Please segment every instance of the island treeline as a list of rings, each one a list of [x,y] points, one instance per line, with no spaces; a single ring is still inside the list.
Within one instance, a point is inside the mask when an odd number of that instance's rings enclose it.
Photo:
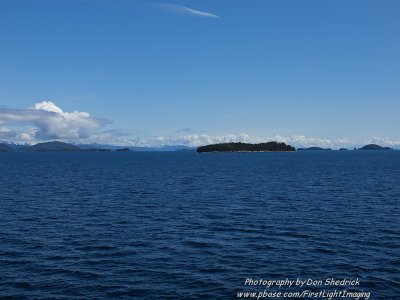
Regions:
[[[196,152],[268,152],[280,152],[295,151],[296,149],[290,145],[284,143],[280,143],[273,141],[270,142],[254,144],[238,142],[224,143],[216,144],[212,144],[198,147]]]

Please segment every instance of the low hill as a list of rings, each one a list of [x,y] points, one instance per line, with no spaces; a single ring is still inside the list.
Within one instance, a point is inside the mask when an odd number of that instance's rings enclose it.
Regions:
[[[359,150],[393,150],[392,148],[388,147],[383,147],[379,145],[375,144],[370,144],[366,145],[358,149]]]
[[[13,148],[6,144],[0,144],[0,152],[13,152],[14,150]]]
[[[29,147],[29,151],[37,151],[44,152],[42,151],[61,152],[82,151],[80,147],[70,144],[56,141],[52,141],[52,142],[39,143]]]
[[[262,143],[256,144],[244,143],[238,142],[214,144],[203,146],[198,147],[196,152],[278,152],[295,151],[295,148],[291,146],[284,143],[279,143],[274,141],[272,142]]]
[[[12,151],[19,152],[94,152],[125,151],[132,151],[128,148],[123,148],[115,146],[114,150],[111,147],[107,148],[99,148],[92,145],[85,145],[79,146],[72,144],[56,141],[52,141],[48,142],[38,143],[32,146],[26,145],[19,145],[15,144],[9,145],[4,143],[0,143],[0,152],[14,152]]]

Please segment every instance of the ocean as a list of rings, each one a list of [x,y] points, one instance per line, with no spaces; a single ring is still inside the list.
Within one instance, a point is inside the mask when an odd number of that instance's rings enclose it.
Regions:
[[[350,299],[358,295],[363,299],[400,299],[400,151],[308,151],[289,153],[199,153],[182,151],[178,152],[76,153],[0,153],[0,299],[256,299],[262,293],[288,293],[287,298],[317,299],[313,293],[352,292]],[[297,280],[306,282],[303,286],[296,284]],[[303,292],[302,297],[297,297],[295,292]]]

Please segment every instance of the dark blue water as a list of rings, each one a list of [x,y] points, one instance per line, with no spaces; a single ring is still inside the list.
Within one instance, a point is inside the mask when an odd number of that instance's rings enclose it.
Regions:
[[[370,299],[400,299],[400,151],[368,152],[356,151],[334,152],[203,154],[179,152],[173,153],[0,153],[0,298],[27,299],[236,299],[238,291],[245,290],[244,281],[247,277],[268,279],[303,278],[360,278],[361,283],[355,290],[371,292]]]

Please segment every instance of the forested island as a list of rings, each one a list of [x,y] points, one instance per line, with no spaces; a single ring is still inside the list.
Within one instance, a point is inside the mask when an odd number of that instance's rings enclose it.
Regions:
[[[286,152],[295,151],[296,149],[290,145],[284,143],[280,143],[273,141],[270,142],[254,144],[238,142],[224,143],[216,144],[212,144],[198,147],[196,151],[199,152]]]
[[[383,147],[379,145],[375,144],[370,144],[366,145],[356,150],[393,150],[392,148],[388,147]]]

